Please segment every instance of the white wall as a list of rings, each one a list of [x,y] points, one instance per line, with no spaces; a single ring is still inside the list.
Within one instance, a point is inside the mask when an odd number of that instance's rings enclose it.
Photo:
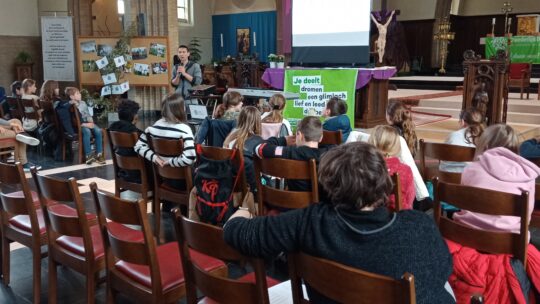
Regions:
[[[189,45],[190,40],[195,37],[199,38],[201,54],[202,57],[199,63],[204,64],[210,63],[212,58],[212,4],[213,0],[193,0],[194,7],[193,8],[193,17],[194,25],[187,25],[181,24],[179,28],[179,40],[180,44]]]
[[[508,0],[463,0],[461,6],[459,14],[460,15],[466,16],[483,15],[502,14],[501,9],[503,5]],[[512,14],[521,13],[525,13],[540,12],[540,0],[519,0],[515,1],[510,1],[513,8]]]
[[[38,17],[38,0],[0,0],[0,35],[13,36],[40,36]]]
[[[269,11],[276,10],[276,4],[275,0],[215,0],[214,13],[216,15],[226,14],[247,13],[265,11]],[[365,1],[363,0],[357,0],[360,1]]]
[[[435,19],[436,0],[408,0],[407,1],[401,0],[387,0],[387,6],[388,10],[400,10],[400,15],[397,17],[398,21],[414,20],[418,20]]]
[[[68,6],[67,0],[38,0],[38,4],[39,14],[43,16],[49,16],[54,15],[54,12],[57,12],[57,16],[67,16]]]

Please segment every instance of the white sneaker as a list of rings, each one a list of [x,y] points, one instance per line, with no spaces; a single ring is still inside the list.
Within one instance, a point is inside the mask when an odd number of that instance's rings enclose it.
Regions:
[[[40,141],[37,139],[33,137],[23,134],[19,133],[15,137],[17,141],[24,143],[31,146],[35,146],[39,145]]]

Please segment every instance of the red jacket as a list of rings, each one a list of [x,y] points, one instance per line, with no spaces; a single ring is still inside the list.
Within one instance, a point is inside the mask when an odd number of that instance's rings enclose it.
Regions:
[[[526,303],[524,296],[518,281],[510,264],[510,255],[500,254],[483,254],[471,248],[466,247],[446,239],[449,250],[453,257],[454,269],[449,279],[449,282],[455,294],[458,303],[470,303],[470,298],[473,293],[479,293],[483,295],[485,304],[498,303]],[[534,246],[529,244],[527,252],[527,260],[526,271],[531,282],[531,290],[535,287],[538,291],[540,286],[540,253]]]
[[[399,173],[400,177],[402,200],[402,205],[403,209],[412,209],[413,201],[415,197],[415,190],[412,171],[408,165],[401,163],[397,157],[390,157],[386,158],[386,162],[388,170],[389,176],[396,172]],[[389,199],[389,205],[393,210],[394,206],[394,195],[391,195]]]

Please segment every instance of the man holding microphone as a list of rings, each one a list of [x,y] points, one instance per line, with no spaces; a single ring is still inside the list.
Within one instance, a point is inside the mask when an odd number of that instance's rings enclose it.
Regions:
[[[181,94],[186,102],[186,104],[190,103],[188,97],[189,99],[190,94],[188,90],[195,86],[202,84],[202,74],[201,70],[200,65],[194,62],[189,61],[190,52],[188,47],[184,45],[180,45],[178,49],[178,56],[180,60],[180,63],[174,66],[171,84],[176,87],[176,92]]]

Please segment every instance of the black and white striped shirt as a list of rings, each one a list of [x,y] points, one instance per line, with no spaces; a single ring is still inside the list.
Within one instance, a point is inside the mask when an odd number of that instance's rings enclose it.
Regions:
[[[193,135],[191,129],[187,124],[181,123],[176,124],[167,122],[162,118],[146,129],[145,132],[140,135],[139,139],[134,148],[137,153],[150,161],[154,162],[158,155],[153,151],[150,148],[147,141],[147,134],[157,138],[170,139],[182,139],[184,149],[182,154],[176,157],[168,157],[160,156],[169,165],[173,167],[180,167],[189,166],[193,164],[196,158],[196,153],[194,145]]]

